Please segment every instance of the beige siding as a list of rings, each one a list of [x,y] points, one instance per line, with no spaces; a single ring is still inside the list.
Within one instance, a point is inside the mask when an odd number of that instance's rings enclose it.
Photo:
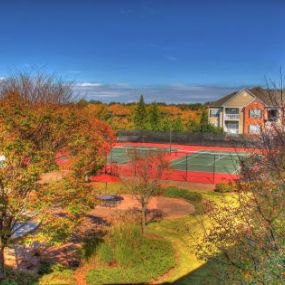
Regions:
[[[240,114],[239,129],[239,133],[242,134],[243,134],[244,130],[244,113],[240,108]]]
[[[234,107],[238,108],[239,107],[243,107],[248,104],[252,101],[254,97],[250,94],[244,90],[234,96],[226,102],[225,102],[224,106],[227,107]]]
[[[210,124],[215,126],[219,126],[219,118],[217,117],[209,117],[209,120],[208,120]]]
[[[224,117],[223,119],[224,114],[223,113],[223,109],[221,108],[219,120],[220,120],[219,125],[221,128],[224,128],[223,121]]]
[[[222,113],[221,108],[209,108],[208,111],[208,122],[213,125],[217,127],[223,127]],[[219,116],[214,117],[214,115],[212,118],[211,113],[211,109],[215,110],[219,109]]]

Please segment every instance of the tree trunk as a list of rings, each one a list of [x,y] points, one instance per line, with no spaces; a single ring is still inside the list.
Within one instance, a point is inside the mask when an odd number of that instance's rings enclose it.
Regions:
[[[4,279],[6,274],[4,273],[6,273],[5,268],[5,262],[4,251],[5,247],[3,246],[1,246],[0,251],[0,280],[3,280]]]
[[[146,233],[145,232],[146,222],[146,209],[147,211],[146,206],[144,201],[142,202],[142,206],[141,221],[141,226],[142,234]]]

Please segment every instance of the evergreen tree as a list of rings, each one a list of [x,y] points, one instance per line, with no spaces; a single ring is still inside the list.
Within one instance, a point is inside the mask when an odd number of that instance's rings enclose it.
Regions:
[[[147,127],[147,121],[148,119],[147,112],[145,104],[143,95],[141,95],[140,98],[139,102],[135,111],[134,120],[135,127],[138,129],[146,129]]]
[[[207,125],[208,123],[208,116],[207,111],[204,110],[201,115],[200,124],[201,125]]]
[[[167,117],[163,119],[161,123],[161,130],[166,131],[170,131],[168,130],[172,129],[172,125],[173,125],[169,118],[170,117]]]
[[[188,121],[187,125],[186,126],[188,131],[195,132],[199,132],[200,130],[200,125],[197,121],[193,120],[194,121]]]
[[[161,115],[157,105],[158,104],[154,103],[151,108],[150,111],[149,115],[150,125],[152,130],[159,130],[160,128]]]
[[[180,116],[178,117],[177,117],[176,121],[175,119],[174,125],[173,127],[174,131],[178,131],[179,132],[183,131],[183,124],[181,118],[181,116]]]

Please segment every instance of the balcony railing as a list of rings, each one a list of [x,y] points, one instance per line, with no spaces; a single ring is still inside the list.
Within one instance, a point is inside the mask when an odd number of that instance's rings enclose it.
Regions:
[[[240,115],[238,114],[225,114],[225,120],[239,120],[240,119]]]

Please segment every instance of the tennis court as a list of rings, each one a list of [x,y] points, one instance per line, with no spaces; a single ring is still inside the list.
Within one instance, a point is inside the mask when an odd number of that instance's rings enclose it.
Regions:
[[[249,155],[248,153],[244,152],[235,152],[215,151],[199,150],[201,151],[189,152],[185,152],[185,154],[179,158],[171,161],[170,166],[173,169],[186,171],[211,172],[218,173],[237,174],[240,169],[240,163],[243,158]]]
[[[169,159],[169,168],[164,174],[165,179],[176,180],[181,180],[212,183],[214,181],[219,181],[230,180],[238,178],[240,167],[240,163],[243,158],[249,155],[249,152],[242,151],[238,151],[231,149],[226,150],[220,149],[218,150],[198,148],[186,146],[170,146],[154,144],[147,144],[125,145],[121,144],[114,147],[108,156],[108,165],[113,165],[115,164],[126,173],[128,172],[128,165],[134,151],[144,155],[148,152],[162,152],[166,154],[166,159]]]
[[[136,151],[137,152],[141,155],[145,155],[149,152],[159,152],[170,153],[170,148],[168,147],[154,147],[148,146],[150,147],[142,146],[120,146],[116,147],[113,147],[107,158],[108,165],[109,164],[113,163],[122,164],[128,164],[131,159],[132,155],[132,152]],[[175,151],[177,149],[173,148],[175,149],[171,149],[171,151]]]

